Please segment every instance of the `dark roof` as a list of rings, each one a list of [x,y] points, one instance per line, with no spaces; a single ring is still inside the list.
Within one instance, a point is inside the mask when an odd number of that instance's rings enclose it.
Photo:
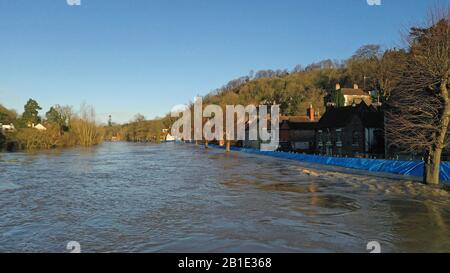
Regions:
[[[361,120],[364,127],[369,128],[384,128],[384,113],[375,109],[375,108],[367,106],[363,101],[361,104],[355,106],[351,106],[332,108],[327,109],[327,110],[319,122],[317,128],[321,129],[328,128],[340,128],[344,127],[351,121],[353,117],[357,116]]]
[[[294,122],[290,121],[289,124],[289,129],[292,130],[315,130],[318,124],[318,122]]]
[[[377,111],[375,112],[370,112],[365,114],[364,113],[362,117],[363,119],[363,125],[367,128],[384,128],[384,112]]]
[[[280,121],[298,122],[311,122],[311,121],[309,117],[310,116],[306,116],[302,115],[304,116],[282,116],[280,117]]]
[[[307,116],[284,116],[280,118],[280,129],[283,124],[284,124],[288,125],[289,129],[296,130],[315,130],[318,123],[318,121],[311,121],[309,117]]]
[[[347,88],[342,88],[341,90],[344,96],[345,95],[362,96],[370,96],[369,93],[366,92],[361,89]]]
[[[280,129],[284,124],[288,124],[289,129],[298,130],[314,130],[316,129],[318,124],[318,120],[312,121],[310,120],[308,116],[281,116],[280,119]],[[249,121],[246,121],[245,126],[246,130],[250,129],[249,128]],[[272,128],[271,127],[271,124],[270,119],[267,121],[268,129]],[[257,120],[257,125],[259,126],[260,119]]]
[[[308,123],[312,122],[308,116],[290,116],[289,118],[289,122],[294,123],[303,123],[301,122],[306,123],[304,122]]]

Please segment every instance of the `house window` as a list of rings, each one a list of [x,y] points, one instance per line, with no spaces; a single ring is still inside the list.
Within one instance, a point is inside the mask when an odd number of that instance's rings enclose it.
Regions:
[[[323,140],[323,134],[322,130],[319,130],[317,135],[318,137],[318,143],[321,144],[322,144]]]
[[[360,132],[358,131],[353,131],[352,138],[352,146],[357,147],[359,147],[361,136]]]
[[[310,149],[310,145],[309,142],[295,142],[294,145],[295,150],[306,150]]]
[[[336,129],[336,145],[342,145],[342,138],[343,134],[342,133],[342,129]]]

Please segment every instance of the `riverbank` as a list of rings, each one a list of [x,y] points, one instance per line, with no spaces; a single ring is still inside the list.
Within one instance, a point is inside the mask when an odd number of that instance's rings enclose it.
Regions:
[[[48,124],[46,125],[45,130],[38,130],[34,128],[19,128],[4,135],[0,134],[0,152],[3,150],[11,152],[20,151],[28,151],[49,150],[59,148],[64,148],[80,146],[93,146],[102,143],[104,132],[103,128],[87,121],[81,120],[74,120],[71,127],[63,131],[59,126]]]

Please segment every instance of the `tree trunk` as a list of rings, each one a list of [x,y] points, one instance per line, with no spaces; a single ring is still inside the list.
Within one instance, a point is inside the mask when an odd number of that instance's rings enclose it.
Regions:
[[[208,149],[209,147],[209,143],[206,139],[205,144],[205,149]]]
[[[450,100],[447,88],[448,80],[446,77],[441,83],[440,90],[440,94],[443,100],[444,104],[444,108],[441,115],[440,120],[439,131],[437,135],[435,144],[427,154],[427,158],[425,163],[424,176],[424,183],[430,185],[439,185],[440,181],[440,166],[442,153],[446,145],[448,128],[450,119]]]
[[[439,185],[440,179],[440,166],[442,151],[442,149],[435,149],[429,153],[427,161],[425,162],[424,177],[424,183],[430,185]]]
[[[227,140],[226,143],[226,152],[230,152],[231,150],[231,141]]]

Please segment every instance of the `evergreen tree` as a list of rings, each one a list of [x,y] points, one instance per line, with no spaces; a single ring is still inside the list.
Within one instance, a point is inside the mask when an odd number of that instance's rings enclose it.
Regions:
[[[25,104],[24,108],[24,112],[22,116],[23,121],[28,124],[36,124],[41,122],[41,120],[38,114],[39,114],[39,110],[43,110],[42,109],[36,101],[32,99],[29,99],[27,103]]]

